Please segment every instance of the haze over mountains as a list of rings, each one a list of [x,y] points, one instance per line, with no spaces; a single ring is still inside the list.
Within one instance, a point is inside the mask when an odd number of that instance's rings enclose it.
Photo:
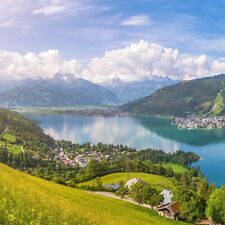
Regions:
[[[133,114],[157,115],[166,116],[186,116],[191,114],[202,115],[225,115],[225,107],[224,103],[225,97],[225,73],[217,76],[187,81],[183,81],[179,83],[172,86],[162,88],[151,95],[142,99],[123,105],[122,108],[123,110]]]
[[[112,105],[126,103],[151,94],[159,88],[177,83],[178,82],[167,77],[163,77],[141,80],[143,81],[124,82],[118,78],[106,83],[100,84],[95,84],[87,80],[74,76],[73,74],[57,73],[52,79],[40,79],[10,80],[6,80],[0,84],[0,105],[10,107],[23,106],[40,107],[63,106],[90,105]]]
[[[46,80],[42,79],[26,81],[22,82],[21,85],[16,86],[12,89],[1,93],[0,98],[0,104],[4,106],[33,106],[37,107],[64,106],[87,105],[105,105],[116,104],[120,103],[120,102],[116,95],[101,86],[80,78],[78,78],[71,74],[65,74],[57,73],[53,78]]]
[[[21,80],[17,79],[10,78],[12,79],[8,79],[0,80],[0,93],[13,89],[13,88],[21,85],[25,85],[25,84],[30,82],[31,81],[33,80],[30,78],[25,79]]]
[[[126,82],[125,82],[118,78],[115,78],[110,82],[103,83],[102,86],[103,86],[111,91],[116,94],[118,98],[122,100],[124,102],[129,102],[149,95],[153,93],[159,89],[166,86],[172,85],[179,82],[168,77],[153,77],[150,79],[145,79],[140,81]]]
[[[202,115],[225,115],[225,109],[224,103],[225,95],[225,75],[223,74],[216,76],[187,81],[183,81],[179,82],[168,77],[154,77],[151,79],[146,79],[141,81],[125,82],[116,77],[110,82],[100,84],[95,84],[87,80],[77,77],[72,74],[58,73],[53,78],[47,79],[37,79],[15,80],[7,85],[7,81],[2,83],[0,98],[0,105],[8,107],[56,107],[73,106],[90,105],[94,106],[107,105],[123,105],[121,108],[122,110],[132,114],[158,115],[167,116],[186,116],[191,114]]]

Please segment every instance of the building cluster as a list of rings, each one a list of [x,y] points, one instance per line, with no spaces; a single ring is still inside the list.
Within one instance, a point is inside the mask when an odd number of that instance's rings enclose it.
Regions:
[[[174,118],[173,123],[174,124],[178,126],[178,128],[193,129],[203,128],[210,129],[217,128],[221,128],[225,127],[225,116],[204,117],[201,118],[197,117],[192,116],[184,118],[176,117]]]
[[[95,116],[112,117],[122,117],[127,116],[127,113],[123,112],[117,107],[113,107],[111,108],[99,108],[91,109],[93,108],[87,109],[83,109],[73,110],[72,113],[77,115],[86,116]]]
[[[60,163],[68,165],[72,166],[75,166],[76,164],[76,162],[74,160],[70,159],[68,155],[64,152],[63,148],[56,148],[55,151],[55,155],[54,159],[57,161],[62,162]]]
[[[108,153],[109,152],[103,152],[91,149],[92,150],[73,151],[72,151],[68,153],[62,148],[56,148],[55,151],[55,155],[54,159],[57,161],[61,162],[63,164],[69,165],[75,167],[75,166],[84,167],[92,160],[102,161],[103,160],[108,159],[116,155],[122,154],[126,154],[127,152],[124,151],[122,152],[117,149],[113,149],[112,152]]]

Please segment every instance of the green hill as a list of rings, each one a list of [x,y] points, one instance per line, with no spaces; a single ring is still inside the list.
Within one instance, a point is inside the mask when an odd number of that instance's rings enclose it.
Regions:
[[[53,141],[48,135],[44,134],[43,130],[34,122],[24,117],[18,113],[2,108],[0,108],[0,146],[3,146],[15,153],[22,151],[22,147],[29,149],[36,152],[48,152],[48,146],[52,145]]]
[[[188,223],[172,221],[159,216],[154,212],[148,209],[144,208],[122,201],[101,196],[49,182],[14,170],[4,165],[0,164],[0,219],[0,224],[21,225],[31,224],[52,225],[58,225],[62,224],[73,225],[103,225],[158,225],[169,225],[178,224],[183,225]]]
[[[121,181],[125,181],[134,178],[138,178],[144,181],[154,187],[160,190],[167,188],[173,189],[174,187],[173,183],[167,178],[157,175],[144,173],[136,172],[123,172],[119,173],[114,173],[100,177],[103,185],[109,184],[113,184],[118,183]],[[79,184],[80,186],[85,185],[95,185],[96,183],[96,179],[95,179]]]
[[[122,106],[122,110],[129,112],[133,114],[155,115],[168,116],[184,116],[192,114],[197,114],[198,116],[205,115],[225,115],[225,107],[224,103],[225,95],[225,75],[217,75],[219,76],[210,77],[206,78],[180,82],[180,83],[175,85],[163,88],[157,91],[153,94],[147,97],[131,103],[126,104]]]

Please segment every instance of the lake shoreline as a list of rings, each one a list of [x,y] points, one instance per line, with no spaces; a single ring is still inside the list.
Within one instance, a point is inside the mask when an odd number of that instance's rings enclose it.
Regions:
[[[70,114],[57,113],[59,114],[43,115],[32,114],[28,118],[36,120],[47,135],[48,134],[58,140],[68,140],[80,144],[89,142],[92,144],[96,144],[100,142],[107,144],[122,144],[133,148],[140,149],[152,148],[153,149],[160,149],[167,152],[173,152],[178,150],[194,152],[204,159],[199,161],[192,166],[199,166],[205,176],[208,178],[209,182],[215,183],[219,185],[225,181],[225,175],[223,172],[225,168],[225,129],[197,129],[193,130],[183,129],[179,129],[175,126],[171,124],[171,122],[168,118],[150,117],[133,117],[135,116],[119,117],[85,116],[78,116]]]

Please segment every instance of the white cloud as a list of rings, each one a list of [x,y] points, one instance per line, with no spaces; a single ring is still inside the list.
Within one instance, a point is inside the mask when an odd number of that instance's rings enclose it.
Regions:
[[[204,55],[196,56],[192,56],[181,54],[178,49],[168,48],[161,45],[147,42],[141,39],[138,43],[132,44],[122,49],[106,52],[104,56],[100,58],[93,58],[84,72],[87,78],[101,82],[107,81],[109,78],[118,77],[121,79],[126,81],[141,80],[155,76],[169,76],[178,79],[190,79],[221,73],[225,73],[225,60],[222,59],[214,60]]]
[[[18,53],[14,52],[0,51],[0,78],[6,79],[7,78],[17,78],[21,79],[31,77],[36,78],[40,77],[44,78],[48,78],[54,76],[54,74],[60,71],[78,74],[81,73],[81,65],[78,61],[74,60],[63,60],[60,55],[58,50],[49,50],[49,51],[38,53],[40,54],[29,53],[22,55]]]
[[[90,9],[89,0],[84,1],[80,0],[72,1],[74,0],[0,0],[0,27],[4,27],[13,26],[22,27],[35,21],[40,21],[39,17],[36,16],[50,16],[58,14],[67,13],[68,16],[72,11],[73,15],[82,11]]]
[[[149,16],[145,15],[135,15],[137,16],[133,16],[129,17],[121,22],[120,25],[127,26],[140,26],[149,25],[152,21]]]
[[[14,21],[12,20],[7,20],[0,22],[0,27],[9,27],[13,25],[14,23]]]
[[[48,78],[54,76],[54,74],[60,71],[68,73],[73,73],[76,75],[95,82],[105,82],[115,77],[118,77],[125,81],[141,80],[158,76],[169,76],[176,79],[189,79],[196,78],[223,73],[225,73],[225,59],[212,59],[204,55],[194,56],[181,54],[178,49],[169,48],[156,44],[140,40],[141,41],[121,49],[105,52],[104,56],[91,59],[86,65],[83,65],[78,61],[74,59],[68,60],[63,59],[58,50],[49,50],[38,54],[32,53],[28,53],[23,55],[15,52],[1,51],[0,49],[0,78],[14,77],[17,78],[37,77]]]
[[[67,10],[67,7],[62,5],[47,5],[38,9],[36,9],[32,12],[35,14],[42,14],[46,16],[57,14],[64,12]]]

